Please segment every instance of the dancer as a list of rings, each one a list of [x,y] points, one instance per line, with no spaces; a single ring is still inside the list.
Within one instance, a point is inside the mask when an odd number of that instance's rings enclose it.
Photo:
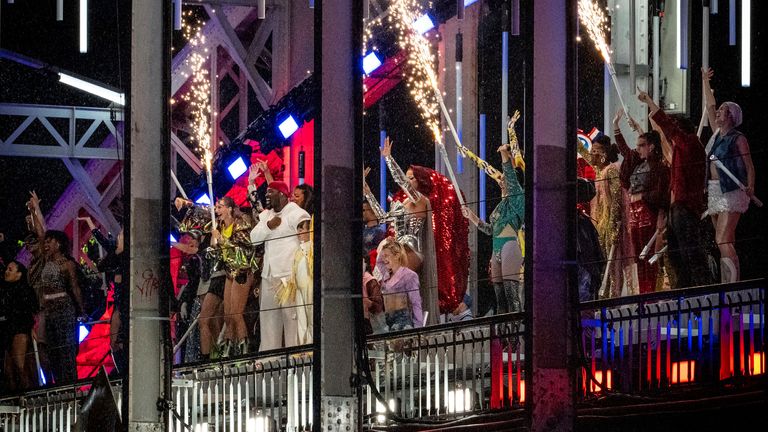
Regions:
[[[677,287],[687,287],[693,285],[704,285],[710,283],[711,275],[701,243],[701,234],[698,220],[704,209],[705,160],[706,156],[704,148],[691,125],[682,118],[673,119],[660,108],[647,93],[641,91],[638,95],[638,99],[647,104],[650,110],[649,118],[657,124],[672,149],[670,172],[670,207],[668,216],[667,239],[670,260],[677,278]]]
[[[254,244],[264,244],[264,256],[260,295],[260,324],[261,340],[260,351],[270,350],[286,346],[294,346],[298,344],[297,313],[295,307],[280,308],[276,298],[278,290],[291,277],[293,258],[300,243],[298,236],[298,227],[302,224],[309,224],[310,215],[295,203],[289,201],[290,190],[285,182],[273,181],[268,184],[267,197],[271,208],[260,213],[258,222],[249,235]]]
[[[623,197],[619,176],[620,166],[618,159],[618,149],[607,136],[603,135],[594,140],[588,154],[581,145],[579,149],[595,170],[596,174],[595,184],[596,194],[590,205],[590,216],[595,222],[602,250],[608,261],[606,271],[607,278],[601,287],[599,296],[603,298],[620,296],[623,284],[623,265],[619,257],[622,253],[621,233],[622,219]]]
[[[7,351],[10,357],[9,367],[6,373],[7,390],[24,390],[30,388],[31,384],[24,367],[31,332],[34,325],[34,315],[39,311],[39,306],[37,296],[28,283],[26,267],[16,260],[11,260],[5,270],[0,292],[0,348],[0,358],[4,359]]]
[[[407,257],[405,247],[397,241],[391,238],[384,242],[379,259],[384,269],[384,277],[381,289],[383,297],[386,321],[389,331],[396,331],[423,326],[422,304],[419,292],[419,279],[417,274],[405,265]]]
[[[708,182],[708,202],[706,214],[710,215],[715,229],[715,238],[720,254],[720,272],[722,284],[740,280],[740,269],[739,260],[735,247],[735,238],[736,228],[741,215],[747,211],[751,198],[754,193],[755,171],[746,137],[737,128],[742,124],[742,111],[740,106],[733,102],[725,102],[715,111],[716,102],[709,83],[714,71],[710,69],[703,69],[702,77],[708,114],[712,125],[716,125],[711,148],[707,148],[708,164],[707,174]],[[710,160],[717,160],[747,188],[743,189],[720,167]]]
[[[451,313],[462,302],[466,289],[469,265],[468,223],[461,215],[461,207],[456,195],[458,193],[447,178],[431,169],[412,164],[405,174],[391,155],[393,143],[388,137],[381,151],[390,173],[402,189],[395,196],[390,213],[385,213],[371,193],[365,196],[380,220],[390,220],[394,222],[397,239],[405,248],[407,257],[407,266],[420,274],[421,296],[425,312],[428,312],[426,325],[436,324],[438,313]]]
[[[517,116],[511,118],[508,127],[510,134],[510,144],[501,146],[496,150],[501,154],[502,160],[503,180],[499,182],[502,193],[502,198],[489,217],[489,222],[483,221],[465,205],[462,209],[464,216],[476,226],[478,230],[493,238],[493,251],[490,263],[491,278],[496,298],[496,314],[522,311],[520,296],[523,258],[521,245],[518,239],[518,233],[524,222],[525,198],[524,191],[518,181],[513,162],[518,159],[522,160],[514,128]]]
[[[630,149],[620,129],[620,121],[624,115],[623,109],[619,108],[613,120],[614,134],[619,149],[624,159],[620,168],[621,185],[628,193],[629,199],[627,217],[627,225],[633,249],[632,255],[637,267],[637,279],[640,293],[646,293],[655,291],[657,275],[657,266],[649,263],[647,259],[661,249],[663,235],[662,231],[666,225],[666,215],[669,205],[669,170],[664,163],[660,135],[655,131],[640,134],[637,140],[637,149]],[[643,255],[645,248],[653,238],[652,253]],[[637,128],[637,124],[630,118],[630,124]]]

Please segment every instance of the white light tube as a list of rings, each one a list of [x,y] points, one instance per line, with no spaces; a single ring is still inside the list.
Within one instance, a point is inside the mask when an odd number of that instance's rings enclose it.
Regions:
[[[88,49],[88,0],[79,0],[79,49],[80,53],[87,53]]]
[[[71,86],[86,92],[113,102],[122,106],[125,104],[125,97],[124,93],[120,93],[72,76],[63,73],[59,73],[59,79],[61,83]]]
[[[741,83],[742,87],[749,87],[751,83],[750,81],[751,75],[751,0],[742,0],[741,17]]]

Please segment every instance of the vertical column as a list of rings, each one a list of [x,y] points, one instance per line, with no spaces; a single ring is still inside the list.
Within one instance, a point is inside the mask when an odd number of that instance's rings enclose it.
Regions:
[[[315,239],[315,284],[321,288],[315,290],[315,319],[315,366],[318,378],[315,383],[316,394],[320,395],[319,411],[315,412],[315,423],[324,431],[357,430],[357,397],[351,381],[354,368],[354,338],[358,328],[355,317],[362,317],[362,302],[351,297],[359,294],[362,279],[361,260],[362,146],[355,145],[362,142],[362,64],[360,60],[363,18],[362,0],[335,0],[315,3],[315,70],[320,80],[320,116],[315,126],[316,177],[320,186],[320,219],[315,221],[316,234]]]
[[[168,272],[168,256],[169,172],[170,145],[169,141],[170,45],[171,3],[151,0],[136,0],[132,2],[131,61],[131,74],[129,106],[129,156],[127,165],[129,172],[129,216],[126,228],[129,259],[129,278],[126,284],[130,301],[128,389],[128,412],[126,417],[129,431],[164,431],[164,419],[156,405],[159,399],[170,397],[164,385],[171,359],[163,359],[161,349],[164,345],[159,317],[163,316],[161,305]]]
[[[528,340],[532,357],[533,380],[528,389],[532,403],[531,431],[569,431],[574,429],[574,381],[568,359],[571,354],[571,306],[567,280],[574,277],[565,264],[575,260],[575,198],[568,180],[575,176],[575,96],[574,44],[576,15],[576,0],[541,0],[533,3],[533,77],[533,190],[532,223],[528,230],[532,235],[527,240],[532,243],[531,296],[526,300],[532,303],[532,324],[528,334],[536,336]]]

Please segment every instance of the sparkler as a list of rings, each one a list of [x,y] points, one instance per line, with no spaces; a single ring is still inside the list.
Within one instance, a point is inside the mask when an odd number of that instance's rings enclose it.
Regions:
[[[629,116],[629,111],[623,99],[617,77],[615,69],[611,62],[610,51],[606,42],[605,31],[609,21],[600,7],[593,0],[578,0],[578,11],[580,20],[586,29],[590,38],[594,43],[599,52],[603,58],[607,67],[613,83],[620,103],[625,113]]]
[[[212,184],[212,156],[211,139],[212,131],[211,127],[210,80],[209,72],[205,67],[208,51],[205,35],[201,33],[202,23],[198,20],[195,26],[185,21],[183,27],[183,33],[192,49],[191,53],[187,61],[191,71],[192,82],[189,91],[182,98],[190,104],[192,111],[192,119],[193,137],[197,143],[198,151],[201,156],[201,160],[206,170],[206,174],[209,196],[211,203],[209,207],[212,223],[212,227],[215,231],[217,226],[214,208],[214,200]],[[192,15],[187,11],[187,18]]]

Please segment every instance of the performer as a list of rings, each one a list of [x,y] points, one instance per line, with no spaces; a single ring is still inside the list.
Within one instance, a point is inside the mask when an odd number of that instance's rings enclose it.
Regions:
[[[293,258],[300,245],[298,237],[298,227],[302,224],[309,224],[310,215],[295,203],[289,201],[290,191],[287,184],[281,181],[273,181],[268,184],[267,195],[271,208],[260,213],[258,223],[250,233],[251,240],[255,245],[264,244],[265,249],[262,273],[260,303],[260,321],[261,343],[259,350],[264,351],[279,348],[283,346],[293,346],[298,345],[297,312],[295,307],[280,308],[276,296],[282,284],[286,283],[291,275]],[[285,345],[282,344],[285,336]]]
[[[623,198],[619,174],[618,149],[616,145],[611,143],[610,138],[604,135],[594,140],[588,154],[583,146],[578,147],[583,157],[589,161],[596,173],[595,185],[596,189],[596,196],[590,204],[591,218],[595,221],[602,251],[607,260],[608,279],[600,294],[603,298],[620,296],[623,284],[623,264],[620,258],[622,254],[621,229],[622,224]]]
[[[677,287],[685,287],[695,285],[704,285],[710,283],[711,278],[701,241],[701,234],[699,226],[699,219],[704,207],[703,185],[705,184],[705,151],[694,130],[681,119],[674,120],[663,111],[645,91],[638,94],[638,99],[647,104],[650,110],[649,118],[657,124],[672,149],[670,172],[670,207],[668,217],[667,238],[670,260],[677,278]]]
[[[311,344],[313,340],[313,246],[310,238],[309,225],[303,222],[297,228],[300,244],[293,255],[291,276],[287,284],[283,284],[277,293],[277,302],[282,308],[295,308],[297,325],[297,345]]]
[[[461,208],[456,195],[457,191],[446,177],[428,168],[412,164],[405,174],[391,155],[393,142],[387,138],[381,152],[391,174],[402,190],[395,195],[391,212],[385,213],[371,193],[365,196],[380,220],[388,219],[394,222],[397,239],[405,248],[408,259],[406,265],[411,269],[420,273],[420,288],[424,310],[428,313],[426,325],[437,324],[437,313],[449,313],[455,310],[463,299],[467,283],[469,264],[468,223],[461,215]]]
[[[384,242],[380,255],[380,261],[385,269],[383,283],[381,288],[383,297],[386,321],[389,331],[396,331],[423,326],[422,306],[418,275],[405,265],[407,257],[404,245],[391,238]]]
[[[5,359],[6,351],[10,358],[6,372],[7,382],[6,388],[11,391],[28,389],[31,385],[29,376],[24,370],[26,355],[32,329],[34,325],[34,317],[39,309],[38,299],[35,293],[28,283],[26,267],[16,260],[11,260],[5,270],[3,279],[0,285],[0,358]]]
[[[518,181],[513,162],[515,160],[522,160],[514,128],[516,118],[512,117],[508,126],[510,134],[510,145],[502,145],[497,150],[501,155],[502,159],[503,181],[499,182],[502,193],[502,198],[491,214],[488,222],[483,221],[465,205],[462,209],[464,216],[476,226],[478,230],[493,238],[493,251],[490,263],[491,278],[496,298],[496,314],[522,311],[520,292],[521,286],[523,257],[521,244],[518,239],[518,233],[524,222],[525,198],[524,191]]]
[[[740,280],[740,269],[738,256],[735,247],[735,233],[740,216],[747,211],[751,197],[754,193],[755,171],[746,137],[736,129],[742,122],[742,111],[740,106],[733,102],[725,102],[715,111],[715,99],[709,84],[710,79],[713,74],[712,69],[703,69],[702,77],[710,122],[718,128],[714,133],[712,146],[708,150],[708,170],[708,203],[706,213],[710,215],[715,229],[715,237],[720,253],[720,271],[722,283],[734,282]],[[710,161],[711,156],[720,162],[747,188],[743,190],[723,170]]]
[[[640,134],[637,140],[637,149],[630,149],[620,129],[620,121],[624,115],[623,109],[620,108],[613,120],[614,134],[619,149],[624,159],[620,168],[620,177],[621,185],[628,193],[629,199],[627,217],[627,225],[633,250],[631,254],[637,267],[637,279],[640,293],[646,293],[655,291],[657,275],[657,265],[648,263],[647,257],[640,256],[652,238],[656,238],[650,256],[662,249],[663,230],[666,225],[666,215],[669,205],[669,170],[663,162],[662,148],[659,134],[655,131]],[[630,118],[630,124],[639,132],[638,125]]]

